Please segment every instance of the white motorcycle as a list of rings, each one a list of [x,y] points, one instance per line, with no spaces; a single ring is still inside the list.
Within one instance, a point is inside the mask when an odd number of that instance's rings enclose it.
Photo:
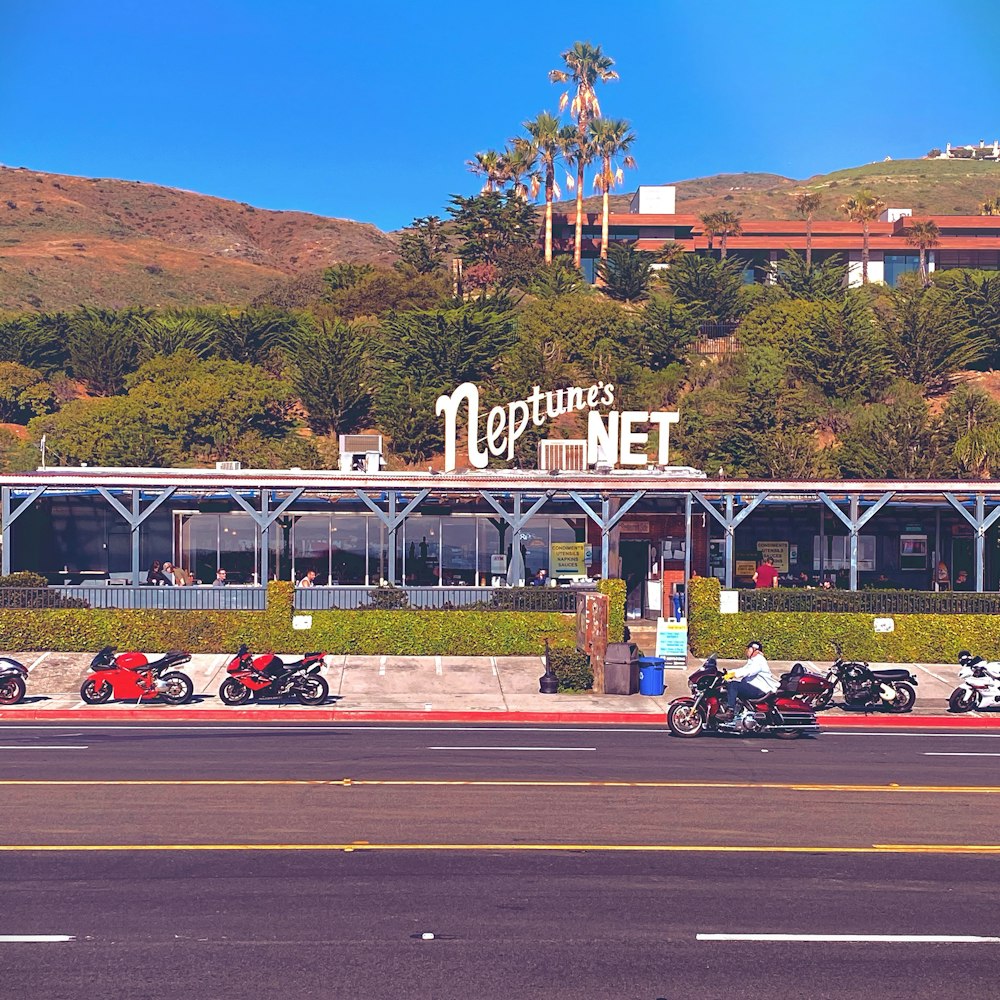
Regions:
[[[987,661],[978,656],[973,656],[967,649],[959,652],[959,678],[962,684],[954,690],[949,698],[949,707],[951,711],[961,713],[972,711],[978,708],[1000,708],[1000,661]]]

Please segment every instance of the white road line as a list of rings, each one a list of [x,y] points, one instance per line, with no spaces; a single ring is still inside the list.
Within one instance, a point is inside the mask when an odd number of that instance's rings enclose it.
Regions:
[[[992,937],[969,935],[926,935],[832,934],[708,934],[698,933],[695,939],[699,941],[765,942],[817,942],[842,943],[1000,943],[1000,937]]]
[[[0,935],[0,943],[60,943],[74,941],[76,936],[64,935]]]
[[[39,750],[43,751],[56,750],[79,750],[88,749],[89,745],[1,745],[0,750]]]
[[[846,736],[852,737],[863,736],[923,738],[973,739],[1000,739],[1000,733],[959,733],[955,732],[943,733],[915,732],[902,732],[868,731],[864,732],[846,731],[824,731],[822,733],[823,738]]]
[[[924,756],[966,757],[1000,757],[1000,753],[980,752],[924,752]]]
[[[40,663],[44,660],[50,655],[51,651],[48,651],[43,653],[28,666],[28,670],[29,674]]]
[[[482,746],[455,745],[451,746],[431,746],[426,749],[433,750],[465,750],[488,751],[562,751],[566,752],[583,751],[596,751],[597,747],[556,747],[534,746]]]

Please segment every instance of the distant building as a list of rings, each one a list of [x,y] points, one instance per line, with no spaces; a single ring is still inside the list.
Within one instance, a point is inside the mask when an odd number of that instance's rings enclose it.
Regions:
[[[927,251],[928,271],[962,267],[1000,271],[1000,216],[914,216],[911,208],[888,208],[869,228],[869,281],[895,285],[900,275],[920,268],[918,248],[908,244],[906,237],[915,222],[932,219],[939,228],[939,245]],[[687,251],[718,255],[718,238],[711,243],[699,216],[675,212],[675,189],[671,186],[640,186],[631,201],[629,213],[611,213],[609,220],[609,239],[614,242],[635,243],[640,250],[657,251],[671,240]],[[779,220],[743,219],[741,235],[727,238],[728,254],[745,262],[747,283],[767,281],[783,255],[792,250],[804,254],[806,247],[806,222],[801,219]],[[850,285],[861,284],[862,225],[848,220],[813,219],[812,228],[813,261],[819,263],[837,253],[847,266]],[[600,251],[601,213],[587,213],[584,219],[582,257],[584,271],[590,281],[594,281],[594,267]],[[567,254],[573,251],[575,216],[571,213],[553,215],[554,253]]]
[[[988,145],[982,139],[977,146],[969,145],[953,146],[949,142],[943,152],[938,152],[934,158],[943,159],[970,159],[1000,161],[1000,140],[995,139],[992,144]]]

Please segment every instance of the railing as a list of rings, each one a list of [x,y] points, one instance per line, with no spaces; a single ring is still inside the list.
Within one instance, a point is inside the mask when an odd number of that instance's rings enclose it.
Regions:
[[[345,610],[421,610],[544,611],[575,613],[577,594],[593,587],[529,587],[517,588],[465,587],[395,587],[323,586],[296,589],[294,607],[298,611]]]
[[[739,324],[735,322],[714,324],[701,324],[694,345],[695,352],[704,355],[720,355],[737,353],[741,350],[741,346],[738,333]]]
[[[739,611],[778,612],[838,612],[883,615],[914,614],[1000,614],[1000,593],[941,592],[937,593],[897,590],[826,591],[769,588],[739,591]]]
[[[235,585],[217,588],[208,586],[179,587],[85,586],[57,586],[45,588],[0,588],[0,608],[20,609],[74,607],[81,608],[176,610],[264,610],[266,606],[266,588]]]

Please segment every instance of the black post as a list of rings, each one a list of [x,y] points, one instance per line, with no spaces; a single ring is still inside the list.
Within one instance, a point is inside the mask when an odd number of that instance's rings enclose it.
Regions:
[[[545,644],[545,672],[540,679],[540,693],[547,694],[556,694],[558,691],[558,679],[556,675],[552,670],[550,656],[549,641],[546,637]]]

